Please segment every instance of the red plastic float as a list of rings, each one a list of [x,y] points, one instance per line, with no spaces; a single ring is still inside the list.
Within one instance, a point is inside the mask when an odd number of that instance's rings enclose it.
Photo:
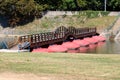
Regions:
[[[72,42],[65,42],[61,45],[69,49],[75,49],[80,47],[80,45]]]
[[[33,52],[40,52],[36,49],[33,49],[32,53]]]
[[[98,46],[101,46],[105,44],[105,42],[98,42]]]
[[[90,44],[89,47],[91,49],[95,49],[97,46],[97,44]]]
[[[35,49],[31,52],[49,52],[47,48],[37,48],[39,49]]]
[[[98,43],[98,40],[97,40],[93,38],[84,38],[84,40],[89,42],[93,44]]]
[[[86,53],[88,51],[89,47],[80,47],[79,50],[80,53]]]
[[[66,52],[68,49],[65,47],[61,45],[52,45],[48,47],[49,52]]]
[[[91,37],[101,42],[102,40],[102,42],[106,41],[106,38],[101,36],[95,36]]]
[[[77,39],[79,40],[73,40],[73,43],[79,44],[81,47],[84,46],[89,46],[90,43],[84,40],[83,40]]]

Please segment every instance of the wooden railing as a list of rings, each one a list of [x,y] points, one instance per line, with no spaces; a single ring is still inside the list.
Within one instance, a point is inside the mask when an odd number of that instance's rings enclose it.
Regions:
[[[63,26],[60,27],[56,29],[56,30],[52,32],[42,33],[29,35],[21,36],[19,38],[19,42],[21,42],[22,43],[28,41],[26,42],[30,42],[30,48],[34,48],[42,46],[47,45],[53,44],[58,42],[62,42],[66,40],[70,37],[73,37],[74,39],[87,37],[92,36],[97,34],[96,29],[97,28],[77,28],[71,27],[67,28]]]

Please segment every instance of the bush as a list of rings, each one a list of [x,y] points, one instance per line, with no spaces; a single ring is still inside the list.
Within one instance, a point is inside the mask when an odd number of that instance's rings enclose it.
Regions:
[[[110,13],[107,11],[108,12],[100,11],[80,11],[78,15],[79,16],[86,16],[88,18],[93,18],[100,17],[100,14],[102,16],[106,16]]]

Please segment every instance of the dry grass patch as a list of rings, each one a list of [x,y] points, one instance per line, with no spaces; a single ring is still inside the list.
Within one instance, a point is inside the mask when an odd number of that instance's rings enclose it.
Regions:
[[[39,77],[41,76],[46,77],[50,77],[51,79],[52,80],[89,80],[118,80],[120,79],[119,74],[120,76],[120,55],[114,54],[77,54],[58,53],[54,54],[48,53],[49,54],[39,53],[0,53],[0,71],[1,73],[6,72],[10,72],[20,74],[34,74],[38,76]]]
[[[67,16],[64,18],[60,16],[56,16],[58,17],[52,17],[46,18],[48,17],[44,18],[40,19],[41,20],[36,20],[33,22],[23,26],[20,26],[16,28],[15,28],[14,32],[15,30],[16,34],[30,34],[43,32],[54,31],[57,27],[61,26],[65,26],[67,27],[69,26],[80,27],[78,28],[83,27],[97,27],[99,32],[100,32],[112,24],[112,23],[115,19],[117,17],[113,16],[106,16],[102,17],[92,18],[85,19],[85,20],[83,23],[84,18],[76,16]]]

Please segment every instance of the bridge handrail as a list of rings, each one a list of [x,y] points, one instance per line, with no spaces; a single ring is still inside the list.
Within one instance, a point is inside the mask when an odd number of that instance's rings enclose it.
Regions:
[[[34,44],[34,46],[39,44],[37,43],[41,43],[41,45],[48,44],[48,43],[52,43],[61,41],[65,41],[65,40],[69,35],[70,34],[76,38],[79,37],[83,37],[81,36],[85,37],[84,36],[92,35],[96,34],[96,28],[86,28],[88,27],[84,28],[79,28],[71,27],[67,28],[63,26],[62,27],[58,27],[55,31],[52,32],[42,33],[29,35],[21,36],[20,35],[19,42],[26,42],[26,41],[30,42],[31,46],[32,45]]]

